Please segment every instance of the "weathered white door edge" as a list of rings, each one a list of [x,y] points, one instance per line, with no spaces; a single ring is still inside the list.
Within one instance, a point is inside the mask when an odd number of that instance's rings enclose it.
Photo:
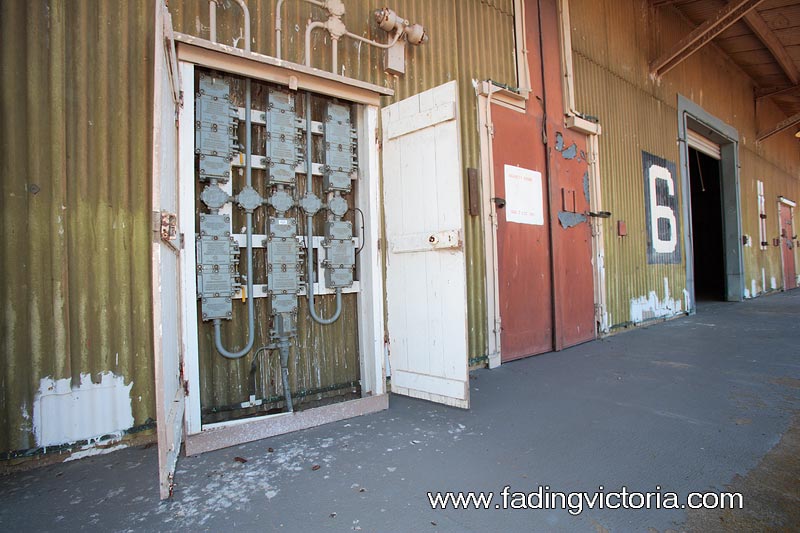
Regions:
[[[181,234],[177,219],[178,205],[177,172],[178,142],[177,119],[180,112],[180,91],[170,15],[163,0],[159,0],[155,7],[153,144],[152,191],[153,232],[152,253],[153,338],[159,462],[159,481],[160,497],[164,499],[171,496],[176,463],[180,451],[183,434],[184,394],[182,379],[182,346],[180,336],[180,283],[179,264],[181,252]]]
[[[387,241],[387,308],[392,387],[392,392],[464,408],[469,408],[469,378],[468,374],[466,265],[463,248],[463,190],[457,83],[453,81],[382,108],[383,142],[384,205]]]

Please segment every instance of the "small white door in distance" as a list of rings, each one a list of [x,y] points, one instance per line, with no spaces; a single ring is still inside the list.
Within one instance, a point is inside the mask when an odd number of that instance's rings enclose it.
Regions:
[[[463,194],[457,83],[453,81],[382,108],[384,199],[387,241],[387,309],[392,392],[469,409],[466,267],[463,246]]]

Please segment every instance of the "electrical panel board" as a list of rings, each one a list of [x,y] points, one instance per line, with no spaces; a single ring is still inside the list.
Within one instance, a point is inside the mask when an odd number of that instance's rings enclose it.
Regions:
[[[356,133],[351,124],[350,113],[350,106],[332,102],[328,106],[327,115],[324,126],[325,158],[325,167],[323,188],[327,191],[336,191],[349,192],[352,187],[352,176],[356,169]]]
[[[200,232],[197,236],[196,251],[198,294],[201,300],[203,320],[230,319],[232,315],[232,298],[239,287],[237,269],[239,250],[238,245],[230,233],[230,216],[205,214],[200,216]]]
[[[297,128],[294,94],[274,88],[269,88],[266,118],[266,155],[265,159],[269,172],[269,185],[280,184],[294,186],[296,182],[296,168],[304,159],[300,133]]]
[[[300,247],[296,238],[297,234],[297,221],[293,218],[287,218],[271,217],[269,221],[269,234],[267,239],[268,283],[268,290],[271,297],[272,313],[292,313],[297,311],[297,295],[301,286],[302,265],[300,261]]]
[[[350,222],[342,221],[330,221],[326,223],[324,248],[326,253],[324,262],[325,270],[325,283],[328,288],[342,288],[352,286],[354,278],[355,258],[355,249],[352,237],[352,226]]]
[[[232,158],[237,147],[235,134],[237,122],[237,111],[230,101],[230,86],[223,79],[200,75],[198,92],[196,97],[195,150],[198,157],[198,178],[202,181],[215,180],[225,184],[230,178]]]
[[[251,356],[249,380],[237,386],[251,398],[243,403],[232,393],[233,403],[222,405],[225,409],[208,416],[210,420],[262,406],[261,412],[278,408],[293,411],[293,392],[299,388],[300,404],[306,396],[322,403],[328,399],[305,393],[333,386],[331,399],[353,393],[360,367],[357,363],[344,370],[324,365],[338,365],[341,348],[337,339],[334,347],[327,333],[318,339],[307,338],[321,333],[320,328],[340,321],[332,336],[358,329],[353,308],[360,285],[357,279],[353,202],[358,170],[357,139],[354,123],[354,105],[331,97],[220,72],[197,70],[195,77],[195,144],[196,282],[199,320],[208,328],[198,344],[215,357],[210,362],[223,373],[237,367],[216,359],[216,354],[229,361]],[[280,367],[280,384],[274,373],[276,362]],[[344,334],[345,344],[353,341],[353,334]],[[292,349],[302,359],[303,365],[291,356]],[[298,375],[290,381],[290,369]],[[261,391],[255,384],[260,374]]]

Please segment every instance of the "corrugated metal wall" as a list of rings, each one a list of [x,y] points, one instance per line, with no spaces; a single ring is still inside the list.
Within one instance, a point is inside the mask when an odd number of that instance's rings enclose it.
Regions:
[[[513,86],[517,84],[514,39],[513,0],[400,0],[389,6],[406,19],[423,24],[430,35],[430,41],[422,47],[408,47],[405,76],[395,76],[385,73],[383,66],[384,51],[344,37],[339,44],[339,73],[396,90],[394,97],[382,99],[386,105],[454,79],[459,82],[462,143],[464,168],[479,167],[479,143],[475,92],[472,79],[491,79]],[[469,325],[469,357],[473,359],[485,356],[487,343],[485,292],[485,263],[481,218],[467,216],[465,221],[468,285]],[[304,62],[304,32],[308,19],[325,20],[325,10],[299,0],[286,0],[283,9],[283,58],[299,63]],[[275,50],[274,15],[276,0],[261,0],[248,2],[253,22],[253,51],[273,56]],[[176,30],[208,39],[208,11],[206,2],[173,2],[170,6]],[[347,13],[343,19],[350,31],[385,43],[388,35],[375,24],[373,16],[375,4],[361,0],[345,0]],[[219,42],[233,44],[240,35],[241,13],[233,2],[227,2],[217,12],[217,37]],[[312,66],[330,69],[330,38],[325,30],[312,33]]]
[[[2,259],[4,269],[2,327],[3,366],[0,417],[0,451],[26,450],[37,446],[32,433],[32,405],[42,377],[69,378],[78,386],[81,374],[91,374],[96,382],[101,372],[114,372],[130,384],[134,423],[142,426],[155,417],[151,339],[150,258],[150,217],[153,2],[135,1],[8,0],[0,3],[0,58],[3,74],[0,143],[2,171]],[[400,0],[392,6],[398,13],[427,27],[432,40],[423,47],[408,49],[407,75],[397,78],[382,72],[383,51],[345,39],[340,44],[340,62],[346,75],[396,89],[394,101],[456,78],[460,84],[464,168],[480,166],[473,79],[492,79],[515,86],[513,0]],[[484,356],[486,344],[483,238],[478,217],[466,217],[469,288],[470,358]],[[309,16],[322,18],[322,11],[298,0],[287,0],[284,13],[285,57],[301,62],[304,24]],[[249,1],[253,22],[254,50],[270,54],[274,45],[274,0]],[[178,30],[207,38],[207,3],[199,0],[169,2]],[[373,24],[371,2],[348,0],[346,21],[350,30],[382,41],[387,36]],[[219,12],[219,41],[230,42],[241,26],[234,3],[226,0]],[[329,57],[325,31],[314,33],[314,65],[324,67]],[[214,375],[203,386],[214,395]],[[344,345],[342,334],[329,342]]]
[[[145,424],[154,414],[150,278],[150,211],[153,2],[110,3],[102,0],[76,2],[15,0],[0,2],[0,68],[3,72],[0,137],[2,243],[2,358],[0,422],[0,451],[23,450],[37,446],[32,434],[33,400],[43,378],[71,378],[78,386],[81,374],[90,374],[96,383],[100,372],[110,371],[133,383],[131,394],[135,425]]]
[[[757,125],[752,84],[734,65],[710,45],[684,62],[658,82],[649,78],[648,61],[692,29],[672,8],[650,9],[646,3],[630,0],[570,1],[577,106],[579,111],[599,118],[603,128],[600,144],[604,209],[614,213],[607,222],[605,246],[610,325],[626,325],[631,319],[631,301],[655,291],[659,299],[665,298],[664,279],[668,282],[671,298],[682,300],[685,286],[685,256],[680,265],[649,265],[646,260],[645,212],[641,154],[643,150],[679,164],[677,137],[677,95],[681,93],[739,131],[740,183],[743,233],[758,237],[758,217],[755,179],[762,179],[767,189],[767,211],[771,232],[777,232],[777,194],[798,195],[798,152],[791,135],[773,138],[759,145],[754,142],[756,130],[780,119],[780,114],[767,102],[760,111],[765,124]],[[760,287],[762,267],[769,283],[770,277],[781,278],[779,250],[775,247],[763,252],[756,245],[745,249],[745,277],[748,288],[751,279],[757,279]],[[627,221],[628,237],[617,237],[616,220]],[[681,245],[686,223],[681,221]]]
[[[631,321],[631,300],[648,296],[654,290],[660,301],[677,298],[682,302],[685,285],[685,256],[679,264],[647,264],[647,234],[645,216],[645,193],[642,163],[642,150],[678,165],[677,128],[677,110],[582,55],[577,51],[574,55],[574,73],[576,81],[576,104],[581,111],[599,117],[604,131],[600,139],[603,209],[612,212],[612,217],[607,220],[605,258],[609,321],[610,325],[623,325]],[[620,238],[617,234],[616,221],[625,221],[628,235]],[[682,238],[685,228],[681,225],[679,246],[682,247]],[[680,195],[681,184],[677,182],[676,194]],[[669,292],[668,296],[665,290],[665,279]]]

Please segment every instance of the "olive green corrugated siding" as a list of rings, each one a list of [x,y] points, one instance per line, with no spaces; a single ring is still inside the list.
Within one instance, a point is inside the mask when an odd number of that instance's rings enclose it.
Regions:
[[[648,296],[653,290],[662,302],[665,298],[664,278],[668,283],[670,298],[682,301],[685,284],[685,258],[683,253],[681,264],[661,265],[649,265],[646,258],[647,240],[645,221],[645,195],[641,152],[645,151],[673,162],[678,166],[677,131],[677,111],[576,52],[573,57],[578,109],[600,118],[603,130],[600,140],[603,209],[613,212],[607,223],[605,257],[608,303],[611,326],[630,322],[630,303],[632,299]],[[615,224],[618,219],[626,222],[628,233],[627,237],[617,237]],[[682,238],[685,228],[681,226],[679,245],[682,249]],[[680,182],[675,193],[680,197]]]
[[[754,142],[757,130],[781,119],[769,102],[764,102],[760,110],[763,122],[760,127],[756,123],[752,84],[731,63],[712,47],[705,47],[658,81],[650,79],[647,62],[691,30],[683,18],[667,7],[651,11],[646,3],[627,0],[570,1],[576,100],[577,111],[598,117],[603,129],[599,142],[603,208],[614,213],[607,222],[605,244],[608,305],[611,325],[625,325],[630,319],[630,302],[655,290],[659,300],[664,298],[664,278],[668,280],[671,297],[681,300],[685,282],[685,256],[682,245],[687,223],[681,220],[682,265],[648,265],[646,259],[645,214],[641,154],[644,150],[676,163],[680,174],[677,138],[677,95],[682,94],[739,131],[741,209],[743,233],[758,238],[755,179],[765,180],[770,233],[777,231],[776,196],[797,191],[800,164],[796,147],[790,135],[778,136],[757,146]],[[777,247],[762,252],[756,245],[744,248],[745,278],[748,288],[752,279],[761,280],[761,268],[765,268],[768,284],[771,275],[780,280],[780,256]],[[627,221],[628,237],[617,237],[616,220]],[[681,181],[676,183],[679,200]]]
[[[131,393],[135,425],[155,417],[151,331],[149,214],[150,210],[153,2],[110,3],[101,0],[77,2],[11,0],[0,3],[0,66],[3,73],[0,138],[2,185],[0,210],[3,222],[2,345],[3,355],[0,451],[21,450],[36,446],[31,430],[32,404],[42,378],[71,378],[76,385],[82,373],[114,372],[133,384]]]
[[[31,428],[32,403],[42,377],[57,379],[111,371],[132,382],[133,415],[137,426],[155,417],[152,364],[149,230],[150,216],[153,2],[10,0],[0,4],[2,87],[2,214],[3,226],[2,259],[4,269],[2,333],[3,360],[0,450],[24,450],[35,446]],[[489,78],[516,86],[513,46],[513,0],[404,0],[391,6],[404,16],[425,25],[432,39],[426,46],[409,48],[406,76],[389,76],[382,71],[383,51],[345,39],[340,44],[340,61],[346,75],[396,89],[395,101],[456,78],[460,84],[464,167],[479,167],[473,79]],[[466,217],[470,336],[470,358],[485,355],[486,343],[483,238],[478,218]],[[302,61],[302,33],[308,16],[321,17],[322,11],[301,1],[286,1],[284,57]],[[274,44],[274,1],[249,2],[253,20],[254,50],[272,55]],[[207,2],[173,0],[170,6],[178,30],[207,37]],[[373,4],[349,0],[346,20],[351,30],[382,41],[387,37],[372,21]],[[242,23],[232,1],[219,10],[219,41],[229,42]],[[314,54],[315,65],[324,67],[329,58],[325,32],[314,34],[315,47],[326,50]],[[342,347],[348,342],[340,332],[325,341]]]
[[[783,287],[781,256],[781,248],[773,246],[772,240],[779,236],[777,199],[780,195],[795,201],[800,201],[800,176],[796,172],[795,177],[787,171],[748,147],[740,152],[741,175],[742,233],[751,236],[752,245],[745,248],[745,288],[753,296],[773,290],[771,280],[775,277],[777,290]],[[761,251],[759,240],[759,218],[757,196],[757,179],[764,182],[768,248]],[[795,230],[800,230],[800,211],[795,207],[794,214]],[[799,258],[795,252],[795,264],[800,266]],[[789,137],[787,149],[791,150],[792,141]]]
[[[409,21],[424,24],[431,40],[422,47],[408,46],[405,76],[391,76],[383,70],[383,51],[344,37],[339,44],[339,73],[394,89],[394,98],[383,98],[386,105],[454,79],[459,82],[463,168],[479,167],[479,139],[476,121],[476,100],[472,79],[491,79],[513,86],[517,85],[514,49],[513,0],[399,0],[390,6]],[[481,218],[466,216],[465,228],[468,286],[469,358],[486,355],[487,339],[485,291],[485,257]],[[301,0],[286,0],[283,10],[283,58],[300,63],[304,61],[304,32],[308,17],[324,21],[325,11]],[[248,3],[254,21],[252,50],[274,56],[274,0],[261,0]],[[205,2],[173,2],[170,6],[176,30],[208,39],[208,14]],[[387,34],[378,28],[373,19],[374,4],[361,0],[345,0],[347,13],[343,19],[350,31],[381,42],[386,42]],[[231,3],[226,9],[218,9],[218,41],[231,45],[240,34],[241,16],[235,4]],[[312,66],[330,69],[330,43],[327,31],[315,31],[312,37]]]

